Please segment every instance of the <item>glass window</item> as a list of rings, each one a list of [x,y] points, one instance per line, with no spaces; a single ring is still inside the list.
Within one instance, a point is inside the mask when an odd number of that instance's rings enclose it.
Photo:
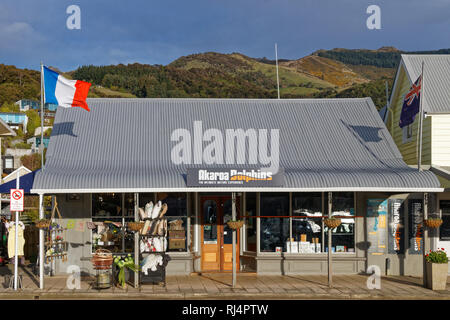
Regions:
[[[165,215],[168,222],[168,243],[167,252],[187,252],[187,246],[187,193],[157,193],[156,198],[159,201],[168,205],[168,209]],[[144,204],[140,205],[144,207]]]
[[[292,207],[293,211],[292,224],[292,235],[291,240],[302,243],[287,244],[286,251],[292,253],[318,253],[322,252],[323,246],[322,241],[323,237],[322,208],[322,193],[293,193],[292,198]],[[291,248],[287,248],[290,244]],[[315,215],[318,218],[314,218]]]
[[[203,205],[203,223],[202,221],[203,229],[203,244],[217,244],[217,204],[215,200],[206,200]]]
[[[12,169],[13,167],[13,158],[5,158],[5,169]]]
[[[132,233],[126,232],[124,225],[130,221],[134,221],[134,194],[106,193],[92,194],[92,217],[95,227],[92,231],[92,250],[102,249],[106,249],[116,253],[132,253],[134,250],[134,237]]]
[[[97,218],[103,218],[122,217],[122,194],[116,193],[107,194],[103,193],[101,194],[93,194],[93,212],[92,216]]]
[[[332,194],[332,216],[340,217],[342,222],[340,226],[332,230],[332,252],[355,252],[355,236],[354,229],[355,225],[354,212],[354,192],[337,192]],[[325,235],[324,244],[325,251],[327,252],[328,240],[328,228],[324,226]],[[328,194],[326,194],[326,202],[327,204]]]
[[[246,246],[245,251],[251,251],[256,252],[256,218],[253,218],[256,216],[257,204],[257,197],[256,193],[246,193],[246,206],[245,211],[246,209],[245,217],[246,215],[245,222],[245,234],[246,240],[245,242]]]
[[[450,201],[448,200],[441,200],[440,203],[440,208],[442,211],[442,216],[443,224],[440,226],[439,231],[439,239],[442,241],[449,241],[450,239]]]
[[[263,252],[277,252],[282,251],[289,236],[289,194],[287,193],[261,193],[261,199],[260,210],[261,214],[260,223],[261,228],[260,233],[260,241],[261,239],[260,250]]]

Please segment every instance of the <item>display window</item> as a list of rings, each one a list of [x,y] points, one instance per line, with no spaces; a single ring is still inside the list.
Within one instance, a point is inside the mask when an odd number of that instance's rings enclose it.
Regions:
[[[169,252],[187,252],[188,246],[187,238],[188,222],[187,197],[187,193],[139,193],[139,205],[144,211],[146,205],[151,203],[156,205],[160,200],[162,204],[167,204],[168,208],[164,216],[167,220],[167,237],[168,243],[166,251]]]
[[[441,200],[440,203],[440,208],[442,213],[442,217],[443,223],[440,227],[439,230],[439,240],[442,241],[449,241],[450,239],[450,201],[448,200]]]
[[[328,251],[328,229],[323,222],[323,218],[328,216],[328,193],[318,192],[314,193],[261,193],[260,199],[260,252],[284,252],[292,254],[320,254]],[[341,253],[355,253],[355,227],[354,192],[335,192],[332,199],[332,215],[340,218],[342,222],[340,226],[332,230],[332,252]]]
[[[322,216],[323,216],[322,207],[322,193],[293,193],[292,198],[292,234],[289,241],[286,244],[285,251],[289,253],[319,253],[323,252],[323,232],[324,228]]]
[[[332,216],[340,217],[342,223],[340,226],[332,230],[332,252],[342,253],[347,252],[351,253],[355,252],[355,221],[354,214],[355,216],[354,203],[354,192],[333,192],[332,197]],[[327,253],[328,233],[328,229],[325,225],[324,230],[324,244],[325,250]],[[325,203],[327,208],[328,200],[328,194],[325,192]],[[328,207],[326,211],[328,213]]]
[[[289,193],[261,193],[260,198],[260,252],[282,252],[284,245],[290,234],[289,207]]]
[[[126,232],[125,226],[127,222],[134,221],[134,198],[133,194],[108,193],[92,194],[92,197],[92,249],[93,253],[98,249],[106,249],[115,253],[132,253],[134,250],[134,237],[132,233]]]

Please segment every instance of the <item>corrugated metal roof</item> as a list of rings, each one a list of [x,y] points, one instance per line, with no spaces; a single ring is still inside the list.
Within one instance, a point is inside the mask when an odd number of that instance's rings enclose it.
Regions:
[[[425,112],[432,113],[446,113],[450,112],[450,55],[425,55],[403,54],[402,59],[412,84],[420,76],[422,68],[422,61],[424,61],[424,94],[423,107]]]
[[[193,123],[197,120],[203,121],[203,130],[216,127],[224,133],[226,129],[280,129],[280,165],[285,171],[284,189],[320,189],[324,190],[335,189],[367,190],[384,189],[428,189],[439,188],[439,182],[432,172],[419,172],[406,165],[370,98],[358,99],[306,99],[284,100],[220,99],[87,99],[91,112],[87,112],[79,108],[58,108],[47,154],[47,160],[44,170],[38,173],[33,188],[37,192],[50,191],[77,190],[86,192],[96,190],[117,190],[186,189],[185,177],[188,167],[228,167],[224,165],[174,165],[171,160],[171,149],[176,143],[169,140],[174,129],[184,128],[193,133]]]

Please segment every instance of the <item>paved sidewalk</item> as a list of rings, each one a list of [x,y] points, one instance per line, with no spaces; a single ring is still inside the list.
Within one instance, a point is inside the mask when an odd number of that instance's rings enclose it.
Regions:
[[[0,275],[0,299],[128,299],[257,299],[450,299],[450,282],[445,291],[433,291],[423,288],[421,278],[396,276],[382,277],[381,282],[381,289],[370,290],[366,286],[368,275],[333,275],[333,288],[328,288],[327,277],[323,275],[275,276],[266,276],[249,273],[238,274],[236,288],[231,288],[231,273],[216,273],[186,276],[167,276],[167,286],[153,285],[143,285],[138,290],[129,285],[126,289],[112,288],[99,291],[92,287],[93,278],[82,278],[80,290],[69,290],[66,286],[67,277],[60,276],[54,277],[46,277],[44,290],[39,290],[39,279],[26,268],[21,268],[20,272],[23,276],[23,289],[16,292],[8,287],[5,283],[5,275]]]

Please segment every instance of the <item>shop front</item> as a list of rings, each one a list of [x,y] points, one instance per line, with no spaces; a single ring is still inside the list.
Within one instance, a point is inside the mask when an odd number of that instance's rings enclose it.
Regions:
[[[61,224],[67,227],[65,237],[69,244],[67,261],[56,260],[51,267],[56,274],[65,274],[71,265],[79,266],[84,274],[93,274],[91,259],[96,250],[105,249],[114,253],[138,256],[143,252],[142,239],[129,228],[129,223],[143,221],[142,212],[159,203],[167,205],[167,231],[164,236],[165,250],[170,259],[167,265],[167,274],[189,274],[193,272],[231,272],[233,268],[233,231],[227,223],[231,220],[243,220],[243,225],[235,231],[235,266],[238,272],[255,272],[259,274],[326,274],[328,270],[328,250],[333,254],[333,273],[364,273],[369,265],[378,265],[383,272],[393,274],[420,275],[423,248],[431,243],[421,235],[419,218],[423,216],[423,200],[425,193],[436,202],[432,195],[442,191],[435,175],[429,171],[420,172],[406,165],[370,99],[265,100],[179,99],[89,99],[90,113],[58,109],[44,169],[36,177],[32,192],[42,195],[52,195],[62,215]],[[331,232],[331,246],[328,246],[328,229],[323,219],[330,217],[340,218],[341,224]],[[256,170],[255,159],[271,170]],[[229,145],[229,130],[233,130],[235,144]],[[277,134],[265,140],[264,134],[275,130]],[[195,157],[197,150],[202,150],[203,157]],[[253,151],[253,137],[259,138]],[[244,134],[241,145],[238,130]],[[236,200],[233,212],[233,193]]]

